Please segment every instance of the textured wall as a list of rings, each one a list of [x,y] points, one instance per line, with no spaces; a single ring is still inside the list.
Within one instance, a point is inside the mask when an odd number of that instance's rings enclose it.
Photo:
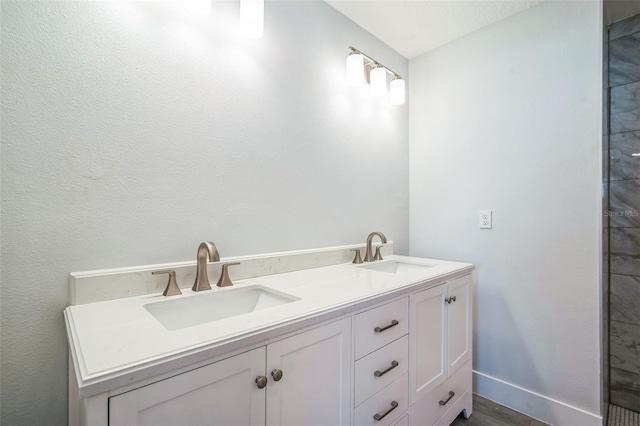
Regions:
[[[586,411],[596,420],[600,413],[600,349],[599,302],[601,218],[601,164],[602,20],[599,2],[549,1],[410,61],[410,143],[411,255],[470,261],[478,265],[474,315],[475,369],[482,373]],[[478,210],[493,209],[493,230],[478,229]],[[537,413],[531,404],[527,413],[539,418],[549,413]]]
[[[212,15],[204,18],[185,13],[178,2],[2,2],[2,183],[2,356],[1,423],[9,425],[62,424],[66,423],[67,347],[61,310],[67,305],[67,273],[73,271],[195,259],[198,242],[211,239],[218,244],[222,257],[363,242],[368,232],[378,228],[394,241],[400,254],[408,252],[408,106],[392,107],[344,84],[344,63],[348,44],[359,48],[406,76],[406,60],[323,2],[266,2],[264,39],[249,42],[235,33],[238,3],[216,1]]]
[[[610,276],[609,334],[610,366],[610,401],[616,405],[640,412],[640,155],[640,101],[640,14],[610,25],[608,49],[610,98],[609,172],[610,248],[609,268]]]

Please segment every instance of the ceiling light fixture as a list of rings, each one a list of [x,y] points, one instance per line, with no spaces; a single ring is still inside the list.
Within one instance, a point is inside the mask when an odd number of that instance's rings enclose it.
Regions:
[[[346,72],[348,86],[357,86],[363,84],[365,81],[371,84],[371,92],[373,96],[384,96],[387,92],[387,72],[394,77],[390,84],[389,102],[393,105],[401,105],[405,103],[406,99],[405,90],[405,82],[400,75],[354,47],[349,46],[350,52],[346,60],[347,67]]]

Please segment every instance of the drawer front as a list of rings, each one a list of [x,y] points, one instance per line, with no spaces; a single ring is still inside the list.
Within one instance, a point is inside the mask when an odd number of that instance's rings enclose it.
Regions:
[[[356,338],[355,347],[355,356],[357,360],[408,333],[408,297],[403,299],[378,307],[362,313],[355,316],[355,334]]]
[[[465,412],[465,418],[469,418],[472,413],[472,390],[470,386],[464,393],[435,424],[435,426],[450,426],[453,422],[464,409]]]
[[[408,414],[407,414],[395,423],[394,426],[409,426],[409,419]]]
[[[376,394],[355,409],[355,426],[388,426],[398,419],[400,415],[404,413],[408,407],[408,374],[404,375]],[[374,418],[377,414],[378,419]]]
[[[441,384],[412,406],[410,414],[411,419],[419,419],[419,426],[429,426],[434,425],[451,406],[455,405],[457,401],[472,384],[472,370],[471,361],[468,361],[465,365],[452,376]],[[443,406],[440,401],[445,402]],[[450,392],[454,393],[451,396]]]
[[[408,335],[405,336],[381,348],[355,362],[355,405],[356,407],[394,381],[404,374],[408,371]]]

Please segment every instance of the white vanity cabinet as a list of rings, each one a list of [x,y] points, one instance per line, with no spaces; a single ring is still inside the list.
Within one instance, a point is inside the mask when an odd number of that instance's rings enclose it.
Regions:
[[[110,398],[109,403],[109,426],[146,425],[150,426],[201,425],[250,426],[265,425],[350,425],[350,409],[351,319],[347,318],[208,365]],[[256,377],[266,377],[266,386],[259,388]]]
[[[468,275],[410,296],[410,313],[409,350],[410,354],[409,387],[411,406],[409,421],[412,425],[429,426],[435,424],[449,424],[464,408],[468,417],[471,413],[471,387],[472,383],[471,360],[472,349],[471,322],[471,281]],[[462,402],[458,402],[468,392],[468,396]],[[462,408],[453,413],[460,405]],[[446,416],[452,416],[449,422]]]
[[[262,347],[128,392],[109,398],[109,426],[156,426],[199,425],[256,426],[265,424],[265,389],[257,389],[255,378],[265,374],[265,362],[266,348]]]
[[[69,425],[74,426],[166,426],[170,425],[261,426],[447,426],[463,411],[471,415],[472,352],[471,329],[472,309],[471,276],[472,264],[453,264],[443,272],[434,271],[431,277],[408,271],[402,285],[394,285],[393,276],[386,273],[355,269],[360,279],[344,292],[361,296],[340,304],[327,302],[325,311],[317,309],[331,294],[319,294],[315,301],[311,288],[301,290],[301,307],[308,306],[308,314],[248,332],[235,340],[215,340],[215,327],[204,324],[193,331],[211,340],[203,352],[187,353],[169,360],[155,371],[153,363],[160,350],[140,359],[146,369],[130,372],[112,368],[103,380],[97,381],[84,374],[82,358],[95,342],[78,331],[78,321],[95,324],[95,312],[113,311],[112,305],[98,305],[66,310],[66,319],[70,336]],[[156,322],[149,322],[147,330],[167,339],[154,342],[172,344],[170,332],[161,330]],[[92,361],[111,362],[112,358],[94,351]],[[144,335],[138,323],[129,337]],[[368,297],[371,287],[388,289]],[[354,265],[344,265],[344,272],[352,274]],[[118,337],[113,333],[105,340],[110,343]],[[243,324],[239,321],[224,323],[233,327]],[[173,339],[191,337],[186,331]],[[129,317],[138,315],[138,310],[130,309]],[[140,316],[138,322],[148,321],[149,316]],[[125,310],[133,301],[122,301]],[[298,310],[292,302],[286,309]],[[102,336],[98,328],[92,336]],[[85,376],[79,381],[78,372]]]

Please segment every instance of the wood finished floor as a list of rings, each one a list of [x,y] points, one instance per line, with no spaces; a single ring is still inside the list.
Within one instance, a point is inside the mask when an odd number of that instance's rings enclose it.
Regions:
[[[450,426],[548,426],[547,424],[534,419],[489,400],[473,394],[473,413],[469,419],[464,419],[461,414]]]

